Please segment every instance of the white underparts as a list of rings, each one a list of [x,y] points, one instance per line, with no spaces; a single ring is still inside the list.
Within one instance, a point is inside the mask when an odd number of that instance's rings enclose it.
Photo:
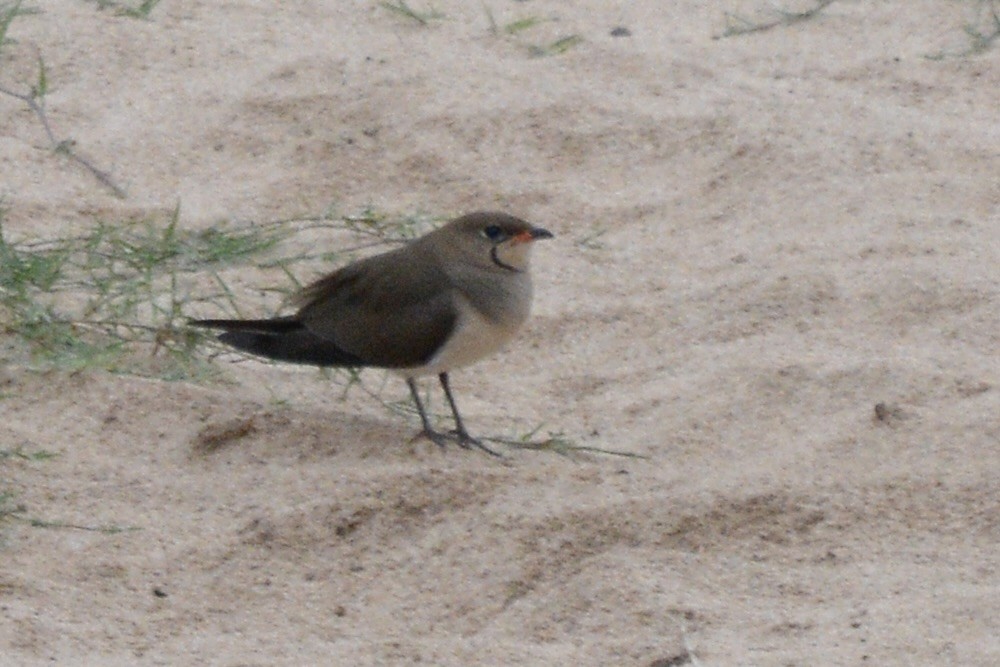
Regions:
[[[514,337],[524,320],[513,321],[509,326],[503,326],[483,316],[463,298],[459,305],[459,318],[454,332],[444,345],[425,366],[404,370],[403,374],[409,377],[443,373],[467,366],[500,350]]]

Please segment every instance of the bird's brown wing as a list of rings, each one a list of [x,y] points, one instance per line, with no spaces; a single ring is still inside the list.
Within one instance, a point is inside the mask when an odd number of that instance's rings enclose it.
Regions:
[[[354,263],[306,287],[299,298],[303,305],[295,317],[312,333],[362,361],[364,365],[391,368],[417,367],[429,361],[453,333],[458,317],[455,291],[434,257],[424,254],[418,245],[411,246]]]

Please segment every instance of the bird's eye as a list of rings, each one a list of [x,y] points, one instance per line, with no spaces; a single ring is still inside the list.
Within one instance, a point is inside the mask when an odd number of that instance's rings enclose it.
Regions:
[[[483,233],[485,237],[492,241],[498,241],[502,239],[505,235],[503,231],[499,226],[495,225],[491,225],[483,228]]]

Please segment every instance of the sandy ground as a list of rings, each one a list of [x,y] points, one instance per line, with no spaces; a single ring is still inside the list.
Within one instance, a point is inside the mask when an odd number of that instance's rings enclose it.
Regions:
[[[0,95],[0,179],[9,235],[50,237],[138,216],[162,216],[181,202],[181,226],[200,229],[225,219],[248,224],[327,210],[450,215],[485,207],[512,211],[558,234],[537,250],[535,315],[513,349],[453,378],[469,426],[478,433],[511,435],[541,424],[581,445],[634,452],[648,459],[510,451],[507,461],[408,440],[417,427],[358,391],[346,395],[312,370],[218,360],[229,383],[172,383],[92,371],[39,373],[9,360],[0,371],[0,448],[57,452],[54,460],[2,460],[2,489],[32,517],[78,525],[135,527],[119,534],[37,527],[11,518],[0,524],[0,662],[6,664],[439,665],[1000,665],[1000,47],[970,57],[928,59],[968,45],[961,26],[976,15],[972,1],[835,2],[812,21],[722,40],[726,11],[767,19],[765,2],[410,2],[446,15],[424,27],[373,2],[162,2],[144,22],[77,0],[50,0],[13,22],[0,61],[0,85],[23,88],[35,80],[38,55],[46,63],[52,127],[128,189],[120,200],[78,166],[49,150],[40,124],[22,102]],[[268,312],[251,275],[236,293],[247,312]],[[491,34],[488,9],[499,26],[531,16],[547,20],[514,35]],[[583,39],[562,54],[538,57],[531,50],[571,34]],[[385,387],[390,399],[406,398],[396,380]],[[235,425],[227,440],[205,438]]]

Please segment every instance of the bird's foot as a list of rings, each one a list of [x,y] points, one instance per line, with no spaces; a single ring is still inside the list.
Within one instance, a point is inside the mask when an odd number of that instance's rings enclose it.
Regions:
[[[412,442],[422,438],[426,438],[437,445],[444,450],[447,442],[452,442],[465,449],[477,448],[486,453],[499,458],[504,458],[501,454],[485,445],[482,441],[472,436],[467,432],[463,430],[453,430],[446,433],[440,432],[429,428],[425,428],[410,441]]]
[[[479,439],[472,436],[466,431],[457,429],[451,431],[448,435],[457,442],[458,445],[466,449],[477,448],[486,453],[499,458],[504,458],[501,454],[487,446]]]

